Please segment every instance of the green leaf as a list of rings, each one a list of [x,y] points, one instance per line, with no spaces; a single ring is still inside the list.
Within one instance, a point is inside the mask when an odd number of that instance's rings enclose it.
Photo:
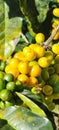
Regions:
[[[35,0],[36,8],[37,6],[38,16],[37,17],[39,22],[42,22],[46,19],[47,13],[49,9],[49,2],[51,1],[45,0],[46,1],[40,0]]]
[[[9,19],[8,18],[8,23],[6,20],[6,36],[5,39],[6,37],[6,41],[10,41],[20,36],[20,33],[22,29],[22,18],[18,17],[13,18]]]
[[[10,126],[11,125],[5,124],[5,125],[4,124],[2,128],[0,128],[0,130],[16,130]]]
[[[33,111],[31,112],[35,112],[35,113],[40,115],[46,117],[46,115],[44,111],[38,106],[36,105],[38,104],[36,104],[27,97],[20,93],[16,92],[17,96],[21,98],[20,99]]]
[[[22,32],[22,23],[23,19],[20,17],[9,18],[9,14],[8,16],[9,10],[9,6],[3,1],[5,0],[0,0],[0,55],[8,57],[12,54],[18,42],[19,42],[20,32]]]
[[[48,119],[35,114],[36,113],[31,112],[29,109],[19,106],[21,107],[14,106],[13,107],[9,107],[9,108],[4,110],[3,113],[4,118],[7,120],[9,125],[13,128],[17,130],[44,130],[42,129],[47,130],[53,130],[52,124],[51,123]]]
[[[5,125],[7,124],[7,121],[2,119],[0,119],[0,129]]]
[[[33,0],[34,1],[30,0],[19,0],[19,5],[21,10],[23,14],[27,20],[28,24],[29,24],[33,27],[31,28],[35,28],[35,30],[38,30],[39,24],[38,20],[37,19],[38,12],[35,5],[35,1]],[[29,9],[29,7],[30,7],[30,8]]]
[[[35,34],[39,32],[42,32],[47,35],[45,36],[48,37],[50,33],[51,22],[53,17],[51,12],[53,11],[51,11],[53,8],[53,4],[56,4],[56,0],[52,1],[54,0],[19,0],[20,6],[20,8],[27,22],[27,27],[31,35],[35,36]],[[51,4],[51,8],[50,6]]]
[[[3,55],[4,53],[4,48],[5,36],[5,31],[4,33],[5,29],[5,16],[4,12],[5,10],[4,5],[4,1],[2,0],[0,0],[0,55]]]
[[[41,95],[37,95],[33,93],[29,90],[28,89],[24,89],[22,92],[22,94],[31,99],[32,100],[39,102],[41,102],[43,105]]]

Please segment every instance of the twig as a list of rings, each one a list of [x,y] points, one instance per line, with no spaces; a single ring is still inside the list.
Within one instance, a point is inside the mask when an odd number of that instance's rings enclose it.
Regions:
[[[21,35],[22,37],[27,44],[29,43],[29,42],[23,33],[20,33],[20,37]]]
[[[50,46],[49,45],[49,44],[53,39],[56,34],[59,30],[59,23],[55,29],[54,33],[50,35],[50,36],[43,44],[45,48]]]

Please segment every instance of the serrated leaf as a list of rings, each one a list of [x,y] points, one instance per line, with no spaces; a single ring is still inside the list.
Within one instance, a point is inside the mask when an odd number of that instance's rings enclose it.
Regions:
[[[32,112],[36,112],[35,113],[40,115],[46,117],[46,114],[45,113],[40,107],[27,97],[20,93],[16,92],[17,96],[29,107],[32,111]]]
[[[14,106],[13,107],[9,107],[9,108],[4,110],[3,113],[4,118],[5,118],[10,126],[16,130],[44,130],[42,129],[47,130],[53,130],[52,124],[51,123],[48,119],[35,114],[36,113],[31,112],[29,109],[19,106],[21,107]]]

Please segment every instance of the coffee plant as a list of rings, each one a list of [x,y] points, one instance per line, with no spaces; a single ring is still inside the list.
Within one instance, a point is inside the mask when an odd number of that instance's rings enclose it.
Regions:
[[[59,126],[57,120],[56,122],[56,117],[58,120],[59,112],[59,0],[44,0],[46,1],[40,0],[13,0],[15,1],[9,0],[0,0],[0,129],[3,130],[8,130],[6,129],[13,130],[43,130],[58,130]]]

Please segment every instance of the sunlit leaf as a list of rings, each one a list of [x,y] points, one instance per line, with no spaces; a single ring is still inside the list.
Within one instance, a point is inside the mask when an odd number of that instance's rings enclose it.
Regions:
[[[20,106],[21,107],[17,106],[19,107],[15,106],[14,107],[10,107],[7,109],[3,110],[3,114],[4,118],[5,118],[10,126],[16,130],[44,130],[42,129],[47,130],[53,130],[53,128],[51,122],[46,118],[40,116],[32,112],[28,109]]]
[[[32,101],[27,97],[20,93],[16,92],[16,93],[21,99],[31,110],[37,114],[38,114],[45,117],[46,116],[45,112]]]
[[[20,17],[9,18],[9,14],[8,16],[9,12],[9,6],[3,1],[5,0],[0,0],[0,55],[8,57],[9,56],[12,54],[16,46],[19,41],[20,40],[16,40],[16,41],[15,43],[15,39],[19,38],[18,39],[20,38],[20,33],[22,30],[22,23],[23,19]]]

